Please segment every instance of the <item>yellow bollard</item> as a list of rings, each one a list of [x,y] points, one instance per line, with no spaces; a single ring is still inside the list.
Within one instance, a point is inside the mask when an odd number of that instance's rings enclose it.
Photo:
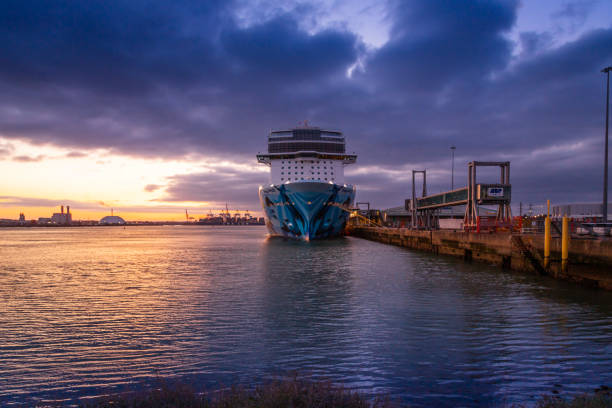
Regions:
[[[569,225],[569,218],[566,216],[563,217],[562,232],[562,271],[565,272],[567,271],[568,259],[569,242],[570,238]]]
[[[551,229],[550,218],[546,217],[545,221],[544,248],[544,268],[547,270],[549,267],[550,255],[551,233]]]

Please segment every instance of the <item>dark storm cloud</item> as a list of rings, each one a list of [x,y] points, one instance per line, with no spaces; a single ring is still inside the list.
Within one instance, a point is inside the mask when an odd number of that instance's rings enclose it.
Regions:
[[[101,148],[136,156],[179,157],[194,152],[240,162],[254,161],[253,154],[265,149],[265,132],[271,127],[289,127],[306,118],[316,125],[342,128],[347,136],[348,150],[359,153],[358,165],[373,172],[354,172],[359,194],[381,207],[401,204],[410,189],[407,179],[387,170],[424,166],[438,171],[428,178],[432,191],[448,188],[451,145],[457,145],[456,180],[465,180],[465,164],[471,160],[512,160],[515,200],[541,200],[553,195],[571,202],[596,195],[601,177],[597,163],[603,129],[603,78],[598,70],[612,63],[612,28],[590,31],[575,41],[553,48],[555,33],[519,33],[521,55],[515,55],[510,33],[515,26],[518,0],[470,0],[389,1],[390,40],[379,49],[367,49],[357,35],[338,28],[308,34],[299,23],[316,15],[304,16],[295,11],[279,12],[268,20],[252,21],[247,27],[236,22],[233,2],[63,2],[7,1],[0,9],[0,134],[9,138],[25,138],[37,143],[51,143],[76,149]],[[256,187],[266,176],[222,168],[216,173],[175,175],[165,189],[168,201],[229,201],[251,206],[256,204]],[[590,2],[568,2],[555,18],[578,22],[590,9]],[[362,62],[349,79],[345,72],[358,61]],[[568,188],[567,179],[577,184]]]
[[[0,27],[2,38],[2,75],[23,84],[61,85],[82,87],[104,93],[128,95],[150,91],[158,83],[188,83],[195,77],[201,77],[211,72],[206,67],[214,67],[211,39],[219,27],[210,22],[222,21],[226,2],[211,1],[200,4],[182,2],[136,1],[131,2],[95,0],[85,2],[32,0],[26,1],[6,0],[0,12]],[[197,29],[190,28],[189,24],[195,24],[197,19]]]
[[[239,142],[250,150],[234,152],[240,154],[253,150],[260,142],[250,143],[255,132],[263,134],[268,125],[253,126],[253,121],[268,116],[270,123],[278,122],[279,113],[290,110],[278,93],[296,93],[296,87],[320,80],[326,76],[342,74],[356,57],[356,36],[347,32],[329,31],[311,35],[299,29],[297,16],[289,14],[243,29],[239,28],[231,16],[232,2],[207,2],[203,5],[187,2],[92,2],[80,3],[68,2],[10,2],[0,9],[0,33],[2,52],[0,56],[0,105],[19,108],[0,116],[0,129],[7,137],[20,137],[77,147],[109,147],[120,152],[137,155],[180,156],[194,149],[204,153],[227,153]],[[290,124],[304,117],[304,106],[295,106]],[[259,116],[257,106],[268,107]]]
[[[348,67],[356,59],[355,36],[347,32],[340,32],[329,30],[310,36],[299,29],[295,16],[285,15],[262,24],[245,29],[236,28],[226,31],[222,37],[223,48],[230,56],[231,70],[243,77],[257,79],[251,84],[260,86],[262,80],[266,86],[277,84],[284,86],[291,85],[295,86],[311,80],[319,81],[329,76],[345,73],[343,69]]]
[[[2,51],[0,55],[0,89],[5,97],[0,100],[0,105],[16,106],[18,113],[8,113],[0,117],[0,128],[8,137],[26,137],[34,140],[80,147],[108,147],[128,153],[161,155],[165,152],[184,153],[195,133],[188,135],[178,124],[196,122],[205,132],[206,124],[188,120],[183,115],[184,108],[196,104],[187,97],[185,101],[174,102],[175,93],[187,94],[197,85],[215,83],[225,70],[213,42],[223,25],[225,9],[231,2],[206,2],[202,5],[177,2],[50,2],[8,1],[0,9],[0,34]]]
[[[541,53],[537,57],[519,62],[490,83],[486,88],[472,94],[458,95],[454,106],[450,106],[449,112],[461,112],[461,103],[470,105],[470,115],[461,120],[459,128],[478,135],[467,142],[473,145],[488,143],[492,146],[482,146],[490,152],[494,146],[499,152],[518,153],[573,140],[579,141],[602,134],[602,76],[597,72],[607,59],[612,59],[612,29],[594,31],[575,42]]]
[[[456,81],[461,82],[477,81],[477,86],[491,71],[505,67],[510,57],[512,43],[504,36],[512,27],[516,17],[516,1],[462,0],[454,1],[452,7],[445,1],[434,0],[432,1],[401,1],[391,7],[391,12],[395,17],[389,42],[377,52],[367,65],[368,79],[393,87],[402,91],[435,92]]]
[[[391,8],[394,20],[390,41],[367,58],[365,72],[356,74],[356,79],[368,85],[375,84],[369,98],[371,102],[355,131],[360,128],[372,134],[376,140],[375,161],[383,159],[396,163],[408,162],[443,155],[450,144],[456,144],[465,138],[475,141],[482,137],[481,116],[478,110],[488,103],[478,95],[492,86],[491,75],[505,69],[511,59],[512,42],[506,37],[516,18],[516,1],[459,1],[455,7],[450,7],[444,0],[395,2]],[[357,149],[368,149],[368,145],[361,145]],[[394,148],[384,149],[385,144]]]
[[[553,36],[549,33],[545,32],[541,33],[531,31],[529,32],[523,32],[519,34],[521,50],[524,56],[531,56],[550,47],[553,43]]]
[[[557,29],[560,31],[566,31],[570,33],[574,32],[579,28],[584,25],[588,16],[598,1],[592,0],[572,0],[563,2],[560,9],[552,13],[552,17],[557,23]]]

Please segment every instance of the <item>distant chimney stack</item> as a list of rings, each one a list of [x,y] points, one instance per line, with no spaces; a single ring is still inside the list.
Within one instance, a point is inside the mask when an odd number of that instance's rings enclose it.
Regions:
[[[111,216],[113,216],[113,210],[111,207]]]
[[[61,209],[61,214],[65,213],[64,212],[64,207],[62,204]]]
[[[71,213],[70,212],[70,206],[67,206],[67,214]]]

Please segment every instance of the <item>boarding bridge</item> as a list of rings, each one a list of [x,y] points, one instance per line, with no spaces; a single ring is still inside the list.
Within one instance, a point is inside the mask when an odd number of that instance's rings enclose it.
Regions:
[[[483,162],[473,161],[468,164],[468,186],[432,195],[426,195],[426,170],[413,170],[412,200],[407,200],[406,209],[412,211],[412,228],[435,228],[437,224],[436,217],[436,209],[452,206],[465,205],[464,228],[468,230],[478,230],[493,227],[509,227],[511,223],[511,212],[510,208],[511,198],[511,185],[509,181],[510,173],[510,162]],[[477,183],[476,176],[476,169],[483,166],[500,166],[500,183],[492,184]],[[494,205],[498,207],[495,217],[480,217],[479,210],[479,205]],[[416,197],[415,179],[415,174],[423,174],[423,197]]]

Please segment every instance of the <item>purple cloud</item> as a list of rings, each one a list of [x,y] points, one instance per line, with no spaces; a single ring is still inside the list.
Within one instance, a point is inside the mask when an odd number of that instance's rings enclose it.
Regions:
[[[24,2],[9,0],[0,11],[0,105],[16,109],[0,109],[0,133],[5,137],[27,139],[37,143],[50,143],[79,151],[96,147],[139,157],[181,158],[194,152],[238,162],[254,162],[254,153],[265,150],[265,139],[268,129],[290,127],[307,118],[314,125],[344,129],[349,149],[359,155],[357,166],[401,168],[425,164],[439,173],[429,179],[431,192],[447,188],[450,175],[449,145],[457,145],[456,180],[462,180],[467,160],[513,160],[514,201],[541,201],[552,196],[563,202],[598,198],[602,175],[604,79],[598,70],[612,63],[612,27],[588,31],[573,41],[553,49],[556,32],[520,34],[521,56],[514,55],[515,46],[508,34],[516,27],[518,0],[462,0],[451,3],[440,0],[388,1],[387,14],[391,28],[389,41],[377,50],[366,47],[357,34],[340,27],[309,33],[303,25],[305,9],[274,12],[274,18],[244,24],[237,19],[235,2],[151,2],[145,8],[119,1],[109,8],[105,2]],[[228,201],[254,208],[258,205],[255,191],[266,175],[228,171],[171,176],[164,198],[171,201]],[[380,207],[402,204],[411,186],[387,173],[357,174],[352,181],[349,173],[347,181],[358,184],[358,197]],[[589,9],[587,2],[570,2],[557,18],[580,20]],[[543,157],[531,153],[582,142],[575,150],[553,149]],[[359,61],[362,65],[348,77],[346,72]],[[316,11],[307,16],[316,20]],[[146,192],[158,189],[147,185]]]
[[[144,191],[149,192],[153,192],[161,188],[162,187],[161,185],[153,184],[149,184],[144,187]]]
[[[25,163],[30,162],[38,162],[42,161],[45,157],[44,155],[32,156],[22,155],[18,155],[20,156],[14,156],[12,159],[13,161]]]

